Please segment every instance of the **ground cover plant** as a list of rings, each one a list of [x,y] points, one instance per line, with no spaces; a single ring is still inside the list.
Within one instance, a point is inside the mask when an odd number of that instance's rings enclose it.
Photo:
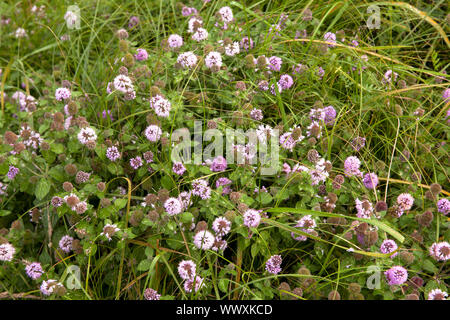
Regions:
[[[219,299],[370,300],[374,299],[447,300],[450,247],[449,154],[450,90],[448,73],[450,45],[448,37],[450,18],[447,1],[386,2],[269,0],[255,1],[81,1],[77,3],[58,1],[13,1],[0,3],[0,297],[7,299]],[[240,131],[254,134],[228,143],[224,133]]]

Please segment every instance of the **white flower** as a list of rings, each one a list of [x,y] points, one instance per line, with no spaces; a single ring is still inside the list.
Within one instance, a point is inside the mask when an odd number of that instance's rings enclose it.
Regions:
[[[81,129],[77,136],[79,141],[83,144],[87,144],[90,141],[96,141],[97,137],[96,133],[95,133],[94,129],[93,129],[89,127],[86,127]]]

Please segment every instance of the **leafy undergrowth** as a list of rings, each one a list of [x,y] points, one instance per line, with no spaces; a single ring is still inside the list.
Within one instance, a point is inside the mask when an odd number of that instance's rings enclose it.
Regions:
[[[449,102],[449,14],[444,0],[430,6],[426,1],[369,3],[354,1],[190,1],[183,4],[172,1],[109,1],[84,1],[77,7],[68,7],[65,1],[24,1],[1,3],[0,56],[1,113],[0,204],[0,298],[15,299],[437,299],[447,298],[450,254],[449,235]],[[222,146],[203,159],[173,159],[180,140],[174,138],[182,127],[194,137],[194,131],[222,133],[232,129],[253,130],[256,138],[234,142],[230,153],[243,161],[239,164],[218,155]],[[273,172],[264,175],[263,149],[270,146]],[[188,142],[193,152],[212,143],[205,137]]]

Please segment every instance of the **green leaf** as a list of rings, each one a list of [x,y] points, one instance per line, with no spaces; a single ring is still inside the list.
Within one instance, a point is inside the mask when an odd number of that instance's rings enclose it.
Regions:
[[[138,265],[137,268],[138,271],[145,271],[149,270],[151,265],[151,261],[147,259],[142,260]]]
[[[38,183],[35,190],[35,194],[38,200],[42,200],[48,193],[50,191],[50,187],[51,187],[50,183],[47,179],[43,178],[41,178]]]
[[[6,216],[12,213],[10,212],[12,211],[7,210],[0,210],[0,216]]]
[[[117,199],[114,201],[114,205],[117,209],[121,209],[123,208],[127,205],[128,201],[127,199]]]
[[[435,273],[439,270],[438,269],[434,263],[429,259],[425,259],[423,263],[423,269],[434,274]]]
[[[64,152],[64,146],[62,144],[58,143],[51,143],[50,146],[50,150],[57,154],[60,154]]]

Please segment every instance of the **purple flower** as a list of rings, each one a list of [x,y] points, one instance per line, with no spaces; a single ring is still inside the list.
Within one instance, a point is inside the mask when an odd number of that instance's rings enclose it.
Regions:
[[[61,101],[69,99],[71,97],[71,93],[69,89],[67,88],[62,87],[57,89],[56,88],[55,95],[56,100]]]
[[[130,29],[138,25],[139,23],[139,18],[136,16],[132,16],[131,18],[130,16],[128,27]]]
[[[220,172],[226,170],[227,166],[227,162],[225,158],[221,156],[217,156],[219,157],[214,158],[212,162],[210,167],[211,171],[216,172]]]
[[[212,228],[215,232],[218,237],[222,237],[230,232],[231,228],[231,222],[226,219],[227,218],[221,217],[219,217],[215,219],[212,225]]]
[[[28,264],[25,268],[26,273],[31,279],[35,280],[39,278],[44,272],[42,268],[40,263],[36,262],[35,262]]]
[[[449,102],[450,100],[450,88],[448,88],[444,90],[442,95],[442,99],[443,98],[445,102]]]
[[[204,279],[199,276],[196,276],[191,279],[186,280],[184,284],[184,288],[187,293],[191,293],[193,289],[195,293],[196,292],[205,286],[205,282]]]
[[[183,44],[183,40],[181,36],[177,34],[173,34],[168,37],[168,41],[167,41],[170,48],[178,48],[182,46]]]
[[[358,158],[354,156],[351,156],[345,159],[344,165],[345,175],[349,177],[352,176],[356,176],[360,177],[362,176],[362,172],[360,172],[359,168],[361,164],[361,162]]]
[[[357,212],[357,217],[362,218],[370,219],[373,212],[373,207],[371,203],[367,200],[360,201],[357,197],[357,199],[355,199],[355,205]]]
[[[185,280],[187,280],[191,279],[195,276],[196,272],[196,267],[195,263],[191,260],[182,260],[178,265],[178,272],[181,278]]]
[[[179,175],[183,175],[186,170],[186,169],[182,163],[180,162],[175,162],[173,165],[172,169],[175,174]]]
[[[181,202],[176,198],[171,197],[166,200],[164,204],[164,207],[167,213],[171,216],[177,215],[178,214],[182,212],[183,206]]]
[[[407,281],[408,275],[407,270],[401,266],[394,266],[386,271],[385,274],[387,280],[389,285],[398,285],[402,284]]]
[[[401,193],[397,198],[397,203],[399,206],[401,210],[406,211],[411,209],[413,205],[414,201],[414,198],[408,193]]]
[[[223,190],[222,191],[222,195],[225,195],[230,193],[231,192],[231,188],[228,185],[232,183],[232,180],[229,179],[225,177],[220,177],[216,182],[216,188],[219,188],[220,186],[224,186]]]
[[[294,82],[291,76],[287,74],[285,74],[280,76],[280,80],[278,82],[278,86],[282,88],[283,90],[287,90],[287,89],[291,88],[294,83]]]
[[[265,267],[268,272],[272,274],[277,274],[282,271],[281,267],[282,259],[280,255],[272,255],[268,260]]]
[[[259,226],[261,219],[260,213],[256,210],[252,209],[248,209],[244,214],[244,225],[250,228],[256,228]]]
[[[244,49],[245,50],[252,49],[253,47],[253,41],[250,37],[249,39],[247,36],[245,38],[244,36],[240,42],[240,47]]]
[[[137,54],[135,54],[135,56],[136,60],[141,61],[147,60],[148,58],[148,54],[146,50],[144,49],[139,48],[138,50],[137,48]]]
[[[301,231],[311,234],[315,227],[316,227],[316,223],[312,217],[311,215],[306,215],[302,217],[302,218],[298,220],[296,225],[294,226],[297,228],[301,229]],[[306,241],[307,237],[303,235],[298,235],[293,232],[291,232],[291,237],[296,240],[299,241]]]
[[[109,160],[114,162],[115,161],[121,157],[120,153],[117,148],[118,147],[112,146],[108,148],[107,148],[106,152],[106,156]]]
[[[215,239],[214,235],[210,232],[206,230],[201,230],[195,234],[193,241],[195,246],[199,249],[206,250],[210,250],[213,245],[215,241]]]
[[[10,165],[9,170],[7,174],[7,177],[11,180],[13,180],[18,173],[19,173],[19,169],[14,166]]]
[[[448,295],[449,294],[445,291],[440,290],[442,289],[434,289],[429,292],[427,300],[446,300],[446,299]]]
[[[398,247],[394,240],[393,240],[385,239],[380,246],[380,251],[385,254],[394,252],[394,251],[398,249]],[[397,252],[389,257],[391,258],[391,259],[398,255],[398,252]]]
[[[371,189],[375,189],[378,184],[378,176],[374,173],[368,173],[364,176],[363,181],[363,183],[366,188]]]
[[[151,288],[147,288],[144,292],[144,298],[147,300],[160,300],[161,295],[155,290]]]
[[[141,157],[140,156],[136,156],[138,157],[132,158],[130,160],[130,166],[134,169],[136,170],[143,165],[143,162]]]
[[[74,239],[68,235],[64,235],[59,242],[59,246],[61,250],[67,253],[69,253],[72,249],[73,251],[72,244],[72,243]]]
[[[192,193],[193,195],[200,196],[203,200],[208,199],[210,198],[211,194],[211,189],[208,185],[208,181],[202,179],[198,179],[192,182]]]
[[[328,47],[332,48],[335,47],[336,41],[336,36],[335,34],[331,32],[327,32],[324,36],[324,40],[328,42],[330,42],[333,44],[328,44]]]
[[[269,63],[269,68],[274,71],[280,71],[282,62],[282,59],[276,56],[273,56],[268,59]]]
[[[321,67],[318,67],[317,72],[318,77],[321,79],[322,79],[325,74],[325,70]]]
[[[437,203],[438,212],[443,213],[441,214],[447,215],[450,211],[450,202],[448,199],[444,198],[442,199],[440,199]]]
[[[336,111],[333,106],[332,107],[331,105],[324,108],[325,116],[324,121],[326,125],[329,125],[333,123],[336,117]]]
[[[260,121],[263,119],[263,113],[261,109],[257,109],[255,108],[251,110],[250,115],[250,116],[253,120]]]
[[[433,243],[429,250],[431,256],[438,261],[446,261],[450,259],[450,244],[447,242],[443,241],[438,243]]]
[[[151,142],[155,142],[159,140],[161,136],[162,132],[161,128],[159,126],[155,125],[150,125],[145,129],[144,134],[149,141]]]
[[[4,243],[0,245],[0,261],[11,261],[16,251],[14,247],[9,243]]]

